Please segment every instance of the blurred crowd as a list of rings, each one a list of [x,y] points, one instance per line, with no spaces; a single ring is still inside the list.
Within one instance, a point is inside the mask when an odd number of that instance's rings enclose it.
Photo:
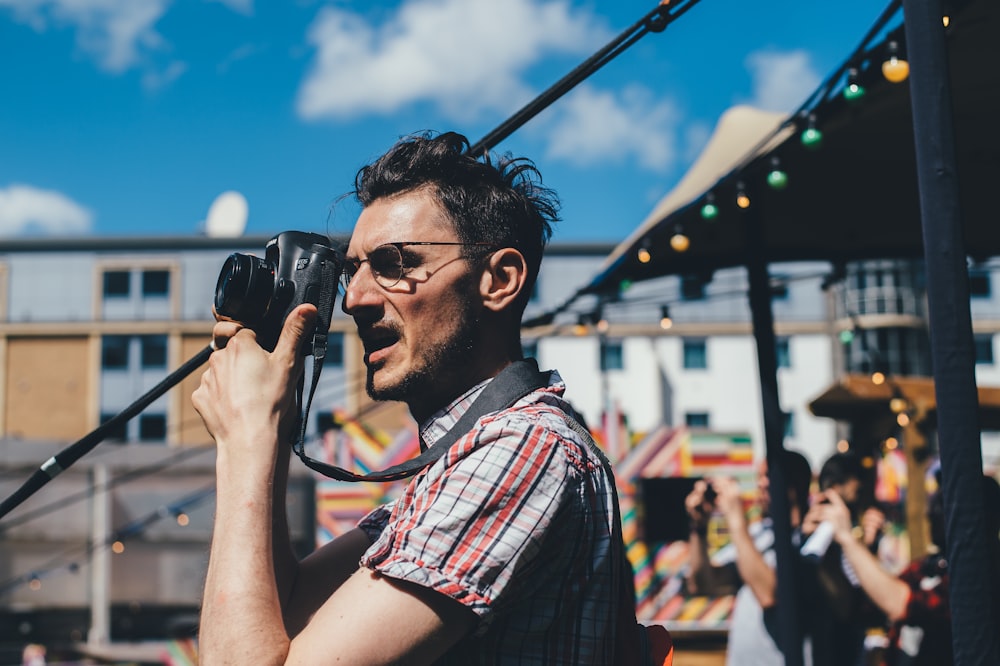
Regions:
[[[931,494],[926,505],[931,547],[900,569],[879,554],[887,516],[877,502],[861,461],[850,453],[837,453],[824,462],[816,479],[806,458],[794,451],[783,451],[781,476],[787,488],[787,502],[792,538],[792,574],[797,610],[796,621],[803,636],[803,663],[807,666],[872,666],[941,666],[953,663],[943,505],[940,489]],[[705,595],[736,594],[727,641],[727,666],[768,666],[785,663],[778,643],[777,584],[773,505],[766,462],[758,466],[752,502],[734,478],[717,477],[698,480],[684,502],[690,524],[687,593]],[[993,549],[990,561],[995,565],[991,581],[984,581],[984,592],[1000,601],[1000,486],[994,478],[982,476],[985,515]],[[722,521],[729,543],[718,549],[710,547],[708,528],[712,519]]]

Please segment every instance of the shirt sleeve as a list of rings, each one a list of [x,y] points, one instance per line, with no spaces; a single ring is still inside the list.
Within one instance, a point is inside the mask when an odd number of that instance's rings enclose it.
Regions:
[[[581,510],[581,459],[576,459],[577,447],[567,446],[565,436],[521,411],[487,422],[458,441],[427,473],[411,482],[395,505],[386,526],[362,560],[362,565],[386,575],[436,590],[459,601],[484,618],[494,612],[507,595],[517,594],[539,567],[560,567],[559,559],[571,557],[581,538],[570,517]],[[555,530],[559,539],[546,538]],[[545,558],[538,557],[545,546]]]

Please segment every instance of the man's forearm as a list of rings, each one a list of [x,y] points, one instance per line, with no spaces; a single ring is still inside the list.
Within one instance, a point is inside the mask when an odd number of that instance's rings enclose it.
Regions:
[[[730,524],[730,538],[736,550],[736,561],[737,569],[743,581],[751,590],[763,608],[769,608],[774,605],[777,582],[774,570],[768,565],[763,556],[757,549],[755,544],[747,529],[745,522]]]
[[[893,622],[905,614],[910,592],[908,585],[885,570],[864,544],[852,538],[845,538],[839,541],[847,559],[855,571],[862,588],[869,597]]]
[[[217,478],[217,510],[202,609],[199,646],[201,663],[205,666],[220,664],[282,664],[288,651],[289,639],[284,627],[275,577],[272,547],[272,511],[271,480],[252,472],[235,471],[220,462],[221,468]]]

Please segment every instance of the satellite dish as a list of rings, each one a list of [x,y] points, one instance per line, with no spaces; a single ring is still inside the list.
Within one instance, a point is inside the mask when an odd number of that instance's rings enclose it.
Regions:
[[[224,237],[228,238],[241,236],[245,229],[248,216],[248,204],[246,199],[241,193],[234,191],[226,191],[219,195],[210,206],[205,226],[206,235],[210,237]]]

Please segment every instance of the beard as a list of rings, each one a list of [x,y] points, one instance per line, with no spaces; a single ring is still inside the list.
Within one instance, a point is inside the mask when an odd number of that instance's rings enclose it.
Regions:
[[[394,383],[379,387],[375,385],[374,377],[376,368],[368,366],[366,390],[371,399],[381,401],[398,401],[410,404],[431,404],[437,401],[444,401],[435,407],[441,407],[451,398],[467,388],[461,380],[461,376],[472,368],[475,357],[475,343],[479,322],[471,307],[466,304],[456,316],[457,326],[442,342],[426,350],[403,377]]]

